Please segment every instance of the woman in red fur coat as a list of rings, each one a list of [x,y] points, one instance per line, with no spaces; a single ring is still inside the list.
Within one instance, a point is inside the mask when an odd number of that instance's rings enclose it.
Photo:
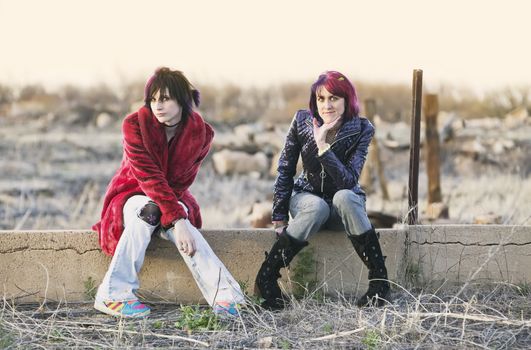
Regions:
[[[197,229],[201,227],[201,218],[198,204],[188,189],[192,185],[202,161],[208,153],[214,133],[212,129],[192,107],[199,105],[199,93],[180,71],[173,71],[167,68],[159,68],[147,82],[144,93],[145,105],[136,112],[126,117],[123,123],[123,159],[119,169],[110,182],[105,196],[101,220],[92,227],[98,232],[100,245],[105,253],[114,257],[96,295],[95,308],[107,314],[125,317],[144,317],[150,313],[150,309],[138,300],[134,293],[139,286],[138,273],[143,263],[146,249],[154,232],[158,232],[160,236],[173,242],[191,271],[204,297],[218,314],[237,314],[236,304],[245,302],[238,284],[215,254]]]

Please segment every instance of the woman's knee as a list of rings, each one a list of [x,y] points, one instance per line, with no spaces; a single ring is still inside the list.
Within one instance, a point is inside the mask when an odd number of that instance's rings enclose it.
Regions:
[[[321,198],[316,196],[313,198],[304,202],[299,211],[305,213],[310,214],[318,220],[320,219],[325,220],[329,217],[330,211],[329,205]]]
[[[147,240],[151,240],[151,235],[160,223],[161,216],[162,214],[159,207],[152,201],[150,200],[144,203],[138,203],[139,205],[135,208],[129,208],[126,216],[126,212],[124,209],[124,228],[130,228],[124,230],[124,234],[130,232],[136,236],[141,235]]]
[[[142,195],[135,195],[126,200],[123,209],[123,214],[124,224],[134,219],[137,219],[140,211],[143,207],[151,201],[149,197]]]
[[[337,208],[347,207],[345,208],[353,207],[360,207],[365,208],[365,199],[361,196],[347,189],[343,189],[335,193],[333,200],[333,205]]]
[[[152,226],[158,226],[160,223],[161,216],[162,214],[160,209],[157,204],[151,201],[150,201],[141,208],[138,214],[138,217],[145,222],[151,225]]]

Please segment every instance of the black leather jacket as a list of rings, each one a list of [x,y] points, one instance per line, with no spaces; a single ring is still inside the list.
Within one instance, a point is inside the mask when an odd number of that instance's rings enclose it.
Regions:
[[[292,192],[298,193],[303,191],[312,193],[321,197],[330,204],[335,193],[342,189],[349,189],[360,195],[366,196],[364,192],[358,184],[358,180],[368,152],[368,147],[374,134],[374,128],[368,119],[357,116],[343,123],[330,149],[318,157],[318,149],[313,136],[312,114],[306,110],[299,110],[293,118],[278,165],[278,175],[275,183],[272,216],[272,221],[288,221],[289,203]],[[303,164],[303,171],[294,183],[294,178],[299,155],[301,155]]]

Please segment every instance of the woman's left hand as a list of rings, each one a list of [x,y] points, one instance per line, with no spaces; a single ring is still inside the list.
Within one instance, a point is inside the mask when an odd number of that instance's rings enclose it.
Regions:
[[[313,118],[313,132],[315,141],[319,149],[320,150],[324,148],[326,144],[326,136],[329,130],[333,128],[342,118],[340,117],[330,123],[323,123],[320,127],[316,118]]]

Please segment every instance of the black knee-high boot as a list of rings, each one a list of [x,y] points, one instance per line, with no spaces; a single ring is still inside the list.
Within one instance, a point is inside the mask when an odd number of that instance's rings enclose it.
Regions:
[[[299,241],[289,236],[285,230],[277,239],[269,253],[266,252],[266,258],[261,267],[257,275],[255,283],[255,294],[263,298],[262,308],[271,309],[280,309],[284,307],[284,299],[277,280],[281,277],[280,273],[280,269],[289,265],[289,264],[298,252],[309,244],[305,241]]]
[[[374,227],[372,229],[358,236],[349,236],[350,239],[357,253],[368,269],[369,286],[368,290],[357,302],[358,306],[369,306],[367,305],[383,306],[389,293],[390,285],[388,281],[387,271],[385,265],[385,259],[382,253],[380,245]]]

